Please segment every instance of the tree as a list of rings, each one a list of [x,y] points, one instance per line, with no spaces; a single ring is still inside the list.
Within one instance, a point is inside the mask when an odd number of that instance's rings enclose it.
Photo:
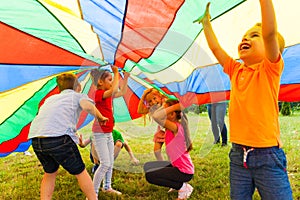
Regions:
[[[289,102],[283,102],[281,108],[281,113],[283,116],[287,116],[291,115],[291,109],[292,111],[291,106]]]

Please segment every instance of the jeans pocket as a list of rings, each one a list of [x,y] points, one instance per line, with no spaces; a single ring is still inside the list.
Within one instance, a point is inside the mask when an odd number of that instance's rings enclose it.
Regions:
[[[229,156],[230,160],[230,164],[233,164],[243,166],[243,151],[235,149],[236,148],[232,148],[230,151]]]
[[[283,150],[281,149],[274,149],[272,155],[271,153],[271,157],[272,157],[274,161],[277,165],[278,166],[285,171],[286,171],[286,169],[287,163],[285,154]]]

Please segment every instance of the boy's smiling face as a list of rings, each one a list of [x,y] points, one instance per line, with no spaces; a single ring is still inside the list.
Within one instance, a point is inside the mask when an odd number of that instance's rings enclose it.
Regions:
[[[264,57],[265,51],[264,44],[262,36],[262,30],[260,26],[255,25],[255,26],[248,30],[245,34],[242,39],[242,41],[238,46],[238,51],[240,59],[244,61],[246,65],[250,60],[250,64],[252,64],[260,62]]]

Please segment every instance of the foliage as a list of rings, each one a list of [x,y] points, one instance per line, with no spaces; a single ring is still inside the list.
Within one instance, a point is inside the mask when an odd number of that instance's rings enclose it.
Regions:
[[[200,114],[207,111],[206,105],[202,104],[204,105],[193,105],[185,109],[185,111],[186,113],[191,112],[195,113],[196,114]]]
[[[291,105],[289,102],[283,102],[282,105],[281,109],[281,113],[283,116],[287,116],[291,115],[292,112]]]
[[[113,175],[113,187],[123,193],[121,197],[100,193],[99,199],[143,200],[158,199],[163,200],[176,199],[177,192],[167,194],[168,188],[161,187],[149,184],[145,179],[142,169],[142,164],[147,161],[155,159],[152,152],[153,146],[152,138],[156,127],[155,123],[150,123],[144,126],[144,119],[139,120],[126,123],[118,123],[116,127],[122,131],[124,137],[128,142],[132,148],[137,158],[141,161],[141,165],[135,166],[130,164],[129,157],[124,148],[115,163],[115,167]],[[210,123],[206,112],[199,115],[189,113],[189,120],[194,144],[194,148],[191,152],[192,159],[196,168],[194,177],[190,183],[194,187],[194,191],[191,196],[190,200],[224,200],[229,199],[229,162],[228,154],[231,146],[223,147],[216,145],[212,145],[213,137],[210,131]],[[1,189],[0,200],[38,200],[40,183],[43,175],[43,170],[35,155],[31,156],[26,156],[21,153],[15,153],[0,159],[0,185]],[[290,116],[281,116],[280,119],[282,138],[288,162],[288,172],[293,191],[294,199],[300,199],[300,154],[298,153],[300,145],[300,126],[299,121],[300,113],[296,112]],[[63,169],[59,169],[59,173],[57,177],[53,200],[70,199],[86,199],[80,190],[75,177],[69,174]],[[89,173],[91,171],[92,165],[89,159],[89,148],[79,148]],[[91,128],[87,127],[81,131],[86,138],[90,133]],[[260,199],[256,191],[254,198],[256,200]],[[228,123],[228,116],[225,121]],[[31,148],[29,152],[33,153]]]
[[[299,111],[300,111],[300,102],[293,102],[291,103],[290,103],[292,111],[292,113]]]

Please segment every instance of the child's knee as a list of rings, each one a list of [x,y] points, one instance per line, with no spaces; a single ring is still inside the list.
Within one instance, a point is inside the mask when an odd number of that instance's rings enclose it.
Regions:
[[[123,144],[121,143],[123,142],[117,141],[116,140],[115,147],[122,148]]]

